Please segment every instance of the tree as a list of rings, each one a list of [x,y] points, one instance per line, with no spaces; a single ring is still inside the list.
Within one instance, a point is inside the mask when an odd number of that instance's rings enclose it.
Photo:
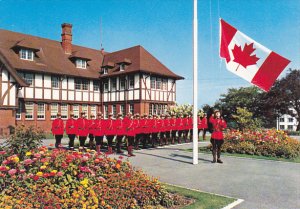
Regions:
[[[298,122],[297,131],[300,131],[300,71],[296,69],[290,69],[287,75],[276,82],[274,86],[271,88],[270,92],[263,96],[266,102],[264,108],[266,109],[270,109],[274,110],[274,114],[277,116],[284,114],[288,114],[296,118]]]
[[[243,131],[244,129],[255,130],[259,128],[261,128],[261,120],[257,119],[258,118],[253,119],[253,113],[252,113],[246,109],[248,108],[242,108],[238,107],[237,109],[237,113],[232,115],[235,120],[237,125],[239,129],[239,130]]]

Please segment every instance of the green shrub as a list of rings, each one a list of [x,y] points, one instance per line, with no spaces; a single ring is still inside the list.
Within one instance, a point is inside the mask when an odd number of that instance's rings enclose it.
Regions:
[[[44,131],[38,128],[36,128],[32,126],[27,127],[23,125],[21,125],[16,127],[14,134],[10,135],[10,136],[2,145],[0,149],[4,150],[9,154],[17,154],[21,161],[24,157],[26,152],[37,148],[42,145],[42,139],[46,137],[45,136]]]

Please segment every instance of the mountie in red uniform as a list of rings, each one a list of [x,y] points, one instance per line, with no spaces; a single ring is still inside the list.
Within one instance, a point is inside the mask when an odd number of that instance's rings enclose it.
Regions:
[[[99,114],[98,120],[97,118],[94,122],[94,134],[96,142],[96,149],[97,153],[100,153],[100,149],[103,144],[104,128],[104,120],[101,118],[100,117],[101,114]]]
[[[207,129],[208,128],[207,117],[203,117],[201,121],[201,125],[202,129]]]
[[[78,136],[80,136],[87,137],[89,130],[89,123],[87,119],[85,118],[81,118],[77,119],[77,132]]]
[[[213,132],[211,136],[212,139],[218,140],[222,140],[224,139],[223,132],[222,132],[227,126],[226,122],[223,119],[219,118],[214,118],[212,115],[209,120],[210,120],[210,122],[213,126]]]
[[[202,121],[199,115],[197,118],[197,127],[198,129],[202,129],[202,122],[200,121]]]
[[[77,123],[75,119],[73,118],[69,118],[66,122],[66,133],[67,135],[72,134],[76,135],[77,133],[77,126],[76,122]]]
[[[124,122],[122,118],[119,118],[115,120],[114,126],[116,130],[116,135],[121,136],[127,135],[126,134],[125,128],[124,126]]]
[[[110,118],[108,119],[106,119],[105,122],[105,135],[108,136],[113,135],[113,136],[115,135],[114,124],[114,120]]]
[[[128,118],[128,119],[124,120],[126,121],[126,125],[125,125],[127,132],[126,134],[128,139],[128,157],[135,156],[133,153],[134,138],[135,134],[134,126],[134,122],[133,120]]]
[[[63,135],[64,133],[64,123],[62,119],[60,118],[56,118],[52,123],[52,134],[55,135]]]

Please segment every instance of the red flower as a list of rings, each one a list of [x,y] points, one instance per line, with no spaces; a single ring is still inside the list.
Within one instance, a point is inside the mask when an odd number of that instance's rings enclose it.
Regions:
[[[31,178],[36,181],[39,179],[39,176],[35,175]]]
[[[0,155],[5,155],[6,153],[6,151],[0,151]]]

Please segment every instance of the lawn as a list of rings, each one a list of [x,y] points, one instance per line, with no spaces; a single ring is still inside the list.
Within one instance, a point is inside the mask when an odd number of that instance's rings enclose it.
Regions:
[[[225,156],[229,156],[238,157],[247,158],[260,159],[267,160],[282,161],[287,162],[300,163],[300,157],[299,157],[292,159],[281,158],[273,157],[262,156],[254,155],[245,154],[233,153],[226,153],[222,152],[222,155]],[[205,147],[199,147],[199,153],[210,154],[212,153],[208,151],[207,151]],[[190,152],[194,151],[191,149],[186,149],[186,151]]]
[[[218,209],[222,208],[235,201],[237,200],[235,199],[226,197],[198,191],[194,190],[192,190],[180,187],[167,184],[164,184],[168,191],[172,193],[177,193],[179,194],[195,200],[195,202],[190,205],[184,207],[181,209]]]

